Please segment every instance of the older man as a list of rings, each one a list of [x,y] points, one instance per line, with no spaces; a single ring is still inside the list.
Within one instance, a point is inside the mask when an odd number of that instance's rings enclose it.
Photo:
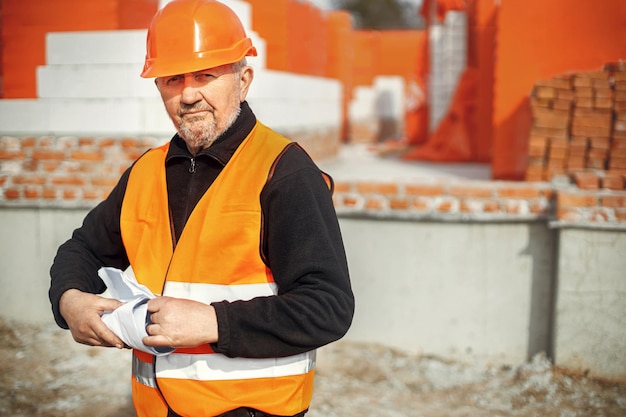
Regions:
[[[51,269],[50,299],[57,324],[70,330],[75,340],[88,345],[124,347],[124,342],[104,324],[100,316],[121,306],[121,301],[99,296],[106,288],[97,271],[102,267],[131,268],[138,281],[159,296],[148,301],[145,346],[175,348],[171,354],[159,356],[133,348],[133,400],[138,417],[179,416],[302,416],[307,412],[312,396],[316,349],[343,336],[351,324],[354,304],[342,240],[331,197],[332,182],[299,146],[258,122],[245,100],[254,74],[245,57],[257,54],[234,11],[214,0],[173,0],[157,13],[149,28],[146,61],[142,77],[153,77],[177,133],[168,144],[147,152],[126,171],[108,198],[87,214],[83,224],[59,249]]]

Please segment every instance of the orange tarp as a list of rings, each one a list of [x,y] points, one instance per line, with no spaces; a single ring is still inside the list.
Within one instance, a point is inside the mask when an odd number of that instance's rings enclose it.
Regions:
[[[429,137],[426,143],[415,148],[404,155],[403,159],[417,159],[444,162],[455,162],[470,161],[472,157],[470,139],[475,130],[474,120],[475,120],[477,84],[477,71],[467,68],[460,78],[458,85],[449,110],[444,117],[433,134]]]

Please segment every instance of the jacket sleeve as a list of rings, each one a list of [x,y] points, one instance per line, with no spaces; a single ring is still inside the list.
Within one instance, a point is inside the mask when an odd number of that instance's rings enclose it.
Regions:
[[[294,146],[289,149],[278,163],[273,177],[261,194],[261,204],[265,222],[263,250],[278,287],[278,296],[257,298],[247,301],[213,303],[218,319],[219,340],[215,347],[217,351],[232,357],[275,357],[292,355],[315,349],[340,338],[347,332],[352,320],[354,309],[354,301],[342,239],[330,191],[319,170],[304,151]]]
[[[120,220],[121,206],[129,174],[127,170],[109,196],[88,213],[83,222],[82,226],[75,230],[70,239],[59,247],[50,270],[51,282],[49,292],[49,296],[55,321],[61,328],[68,328],[67,324],[59,312],[59,301],[63,293],[70,289],[76,289],[87,292],[99,294],[105,291],[106,287],[97,274],[98,269],[103,266],[110,266],[122,269],[128,268],[129,263],[122,242],[120,228]]]

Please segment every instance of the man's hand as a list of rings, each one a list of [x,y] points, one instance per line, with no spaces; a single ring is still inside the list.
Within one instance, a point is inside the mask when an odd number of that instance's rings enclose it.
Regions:
[[[61,314],[67,323],[69,327],[73,337],[76,342],[93,346],[101,346],[123,348],[125,343],[109,329],[101,319],[102,314],[107,311],[112,311],[124,304],[118,300],[102,297],[98,295],[87,293],[74,289],[70,289],[61,296],[59,306]]]
[[[148,335],[142,340],[145,345],[153,347],[171,347],[175,348],[186,347],[193,347],[208,343],[215,343],[218,339],[218,333],[216,313],[212,306],[202,303],[190,300],[162,296],[150,300],[147,305],[151,323],[146,328]]]

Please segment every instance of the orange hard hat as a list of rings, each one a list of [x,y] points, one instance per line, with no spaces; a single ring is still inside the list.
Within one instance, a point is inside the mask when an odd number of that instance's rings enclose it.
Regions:
[[[198,71],[236,62],[247,56],[256,56],[257,52],[238,17],[229,7],[215,0],[172,0],[157,12],[150,25],[147,36],[147,52],[143,71],[141,76],[145,78],[166,76]]]

